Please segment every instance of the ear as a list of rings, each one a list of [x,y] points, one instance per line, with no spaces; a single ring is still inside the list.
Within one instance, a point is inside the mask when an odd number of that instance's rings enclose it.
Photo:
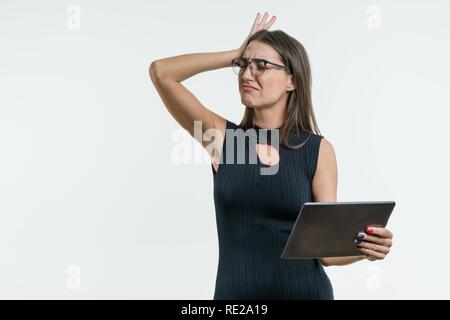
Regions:
[[[288,76],[288,84],[286,88],[286,91],[292,91],[296,89],[294,88],[296,88],[293,80],[293,76],[294,75],[290,74]]]

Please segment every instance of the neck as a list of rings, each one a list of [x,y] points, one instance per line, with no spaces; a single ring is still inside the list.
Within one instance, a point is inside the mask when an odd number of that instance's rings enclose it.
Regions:
[[[253,108],[253,124],[261,128],[266,129],[280,129],[285,122],[286,118],[287,100],[287,96],[281,96],[275,103],[268,105],[261,105],[257,108]]]
[[[268,109],[259,110],[255,109],[254,112],[252,121],[254,125],[260,128],[265,129],[280,129],[283,125],[285,120],[283,112],[279,112],[278,110]]]

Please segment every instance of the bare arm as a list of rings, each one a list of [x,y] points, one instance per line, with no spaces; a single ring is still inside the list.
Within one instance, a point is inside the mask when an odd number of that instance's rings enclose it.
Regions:
[[[337,202],[337,187],[338,175],[336,159],[334,148],[330,142],[323,137],[320,144],[318,162],[315,174],[313,180],[313,191],[314,201],[321,202]],[[346,265],[365,259],[364,255],[359,256],[349,257],[329,257],[318,259],[325,266],[331,266]]]
[[[239,57],[244,53],[246,46],[247,39],[260,30],[265,29],[269,29],[276,20],[274,15],[269,21],[267,11],[262,18],[258,12],[250,32],[242,44],[238,49],[220,52],[198,53],[185,54],[161,59],[153,61],[150,65],[149,70],[150,77],[162,100],[168,110],[175,120],[195,138],[207,150],[213,161],[216,171],[220,157],[217,151],[222,149],[226,125],[226,119],[206,107],[184,86],[180,82],[199,73],[226,67],[231,67],[231,63],[232,59]],[[209,137],[204,139],[203,132],[210,129],[217,129],[213,133],[215,137],[212,144],[209,143]],[[202,126],[198,137],[194,128],[194,121],[201,121]],[[221,138],[217,139],[217,134],[222,134]]]
[[[203,72],[231,66],[231,60],[240,55],[240,51],[237,49],[223,52],[199,53],[193,53],[180,55],[156,60],[151,63],[149,70],[150,77],[162,100],[168,110],[175,120],[195,138],[194,133],[194,121],[202,121],[202,132],[212,128],[219,128],[224,134],[225,128],[225,119],[208,108],[207,108],[180,82],[197,74]],[[208,143],[202,139],[200,142],[205,148]]]
[[[180,82],[197,74],[203,72],[231,66],[231,61],[232,59],[240,56],[241,51],[238,49],[220,52],[198,53],[181,54],[181,55],[160,59],[152,62],[153,67],[151,66],[157,79],[160,78],[169,77],[175,81]]]
[[[220,160],[220,151],[222,148],[226,126],[226,119],[203,105],[184,85],[179,82],[199,73],[230,66],[232,59],[241,55],[241,51],[239,49],[222,52],[202,53],[192,53],[175,56],[153,61],[149,68],[150,77],[164,104],[169,112],[178,123],[196,140],[205,148],[211,158],[214,169],[217,173]],[[214,137],[212,142],[208,131],[208,136],[204,135],[207,130],[211,130]],[[195,121],[200,121],[201,125],[195,131]]]

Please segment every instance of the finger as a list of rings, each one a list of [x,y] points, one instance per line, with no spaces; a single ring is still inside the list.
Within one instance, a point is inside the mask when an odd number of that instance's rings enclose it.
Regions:
[[[252,31],[259,23],[260,17],[260,13],[257,13],[256,17],[251,29]]]
[[[258,11],[256,18],[255,19],[254,25],[258,24],[261,17],[261,15]]]
[[[367,249],[381,253],[388,254],[390,250],[389,247],[372,243],[364,241],[360,241],[362,242],[360,244],[356,244],[359,248],[363,248]]]
[[[377,252],[369,249],[363,248],[359,248],[360,251],[368,256],[368,259],[371,260],[370,258],[378,259],[380,260],[384,259],[386,255],[382,253]]]
[[[273,25],[276,20],[276,15],[275,17],[274,15],[268,23],[266,27],[266,29],[268,29]]]
[[[378,236],[375,236],[369,235],[363,232],[359,232],[361,233],[358,233],[357,238],[361,240],[387,246],[387,247],[391,247],[393,242],[392,243],[392,239],[386,238],[382,238]]]
[[[370,234],[371,235],[376,235],[385,238],[392,238],[393,236],[392,232],[386,228],[374,227],[369,226],[369,227],[366,228],[366,233]]]

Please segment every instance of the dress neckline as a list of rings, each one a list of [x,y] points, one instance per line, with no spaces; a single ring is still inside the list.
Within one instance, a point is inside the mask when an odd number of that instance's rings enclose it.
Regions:
[[[280,130],[281,128],[282,127],[274,128],[265,128],[259,127],[259,126],[255,124],[254,127],[255,129],[268,130],[273,130],[277,129]]]
[[[255,129],[260,130],[258,129],[264,130],[271,131],[276,129],[281,130],[281,127],[273,128],[263,128],[255,124],[251,121],[250,126],[251,127],[253,127]]]

